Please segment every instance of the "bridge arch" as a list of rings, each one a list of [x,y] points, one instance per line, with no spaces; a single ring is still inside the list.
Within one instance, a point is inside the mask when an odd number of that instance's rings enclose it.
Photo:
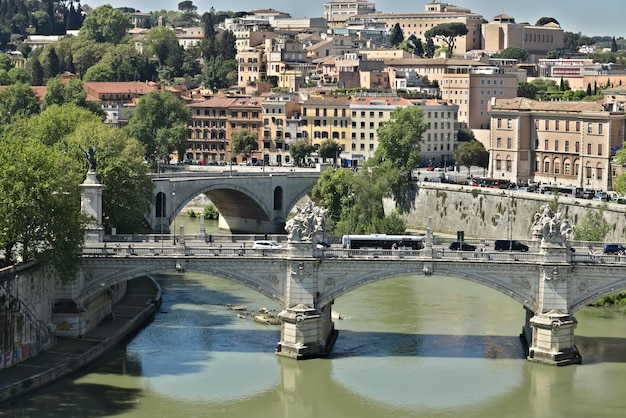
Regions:
[[[488,287],[514,300],[529,310],[533,311],[537,310],[537,301],[531,289],[536,289],[536,284],[528,280],[515,279],[511,281],[503,281],[499,274],[486,274],[482,272],[472,272],[441,266],[437,266],[436,275],[464,280]],[[383,269],[379,270],[374,269],[360,274],[351,278],[347,282],[343,281],[332,286],[319,297],[318,304],[324,306],[345,294],[358,288],[383,280],[405,276],[416,276],[416,279],[427,280],[433,280],[433,276],[423,274],[424,265],[418,266],[408,266],[395,268],[387,266]],[[510,283],[520,283],[518,285]]]
[[[593,288],[590,292],[584,293],[575,299],[570,307],[570,311],[573,313],[583,308],[593,302],[599,299],[614,293],[626,290],[626,279],[619,280],[603,283],[599,287]],[[584,285],[578,284],[579,291],[585,291]]]

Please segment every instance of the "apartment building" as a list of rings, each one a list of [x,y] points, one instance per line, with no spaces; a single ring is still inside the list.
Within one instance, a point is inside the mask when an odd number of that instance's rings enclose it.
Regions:
[[[87,100],[99,102],[101,107],[105,114],[105,122],[111,124],[126,124],[136,105],[136,101],[144,95],[159,89],[157,86],[142,82],[83,82],[83,89],[87,95]]]
[[[346,163],[354,167],[361,165],[366,160],[372,157],[378,145],[378,138],[377,131],[381,123],[389,120],[391,114],[397,107],[406,107],[414,105],[409,100],[394,96],[368,96],[367,95],[354,97],[350,103],[351,128],[350,137],[350,147],[346,149]]]
[[[412,100],[412,104],[423,110],[423,118],[426,129],[422,138],[422,143],[420,155],[423,163],[428,165],[449,166],[451,161],[453,161],[453,153],[458,145],[458,132],[459,128],[458,117],[458,106],[444,100],[430,99],[424,100]]]
[[[624,107],[615,102],[548,102],[536,101],[524,98],[502,99],[493,98],[490,102],[489,109],[491,121],[489,152],[490,156],[489,174],[493,177],[504,178],[511,181],[528,180],[549,184],[566,185],[606,191],[613,190],[616,173],[612,168],[611,163],[615,150],[621,147],[624,140]]]
[[[263,132],[261,149],[265,163],[269,165],[281,165],[286,162],[290,162],[289,148],[294,142],[302,137],[302,132],[300,128],[301,105],[297,101],[294,94],[272,94],[264,97],[262,105]]]
[[[258,47],[243,51],[237,53],[236,58],[238,65],[238,87],[244,87],[257,83],[267,76],[267,68],[264,49]]]
[[[518,74],[505,72],[498,67],[491,67],[487,66],[471,68],[464,66],[452,66],[447,68],[439,82],[442,99],[458,106],[458,120],[460,128],[481,129],[488,129],[491,121],[488,111],[489,102],[492,97],[499,99],[509,99],[517,97]]]
[[[342,149],[341,158],[344,159],[348,157],[346,151],[350,149],[351,129],[350,104],[352,100],[351,96],[334,96],[321,95],[317,96],[313,96],[302,102],[302,137],[310,140],[313,145],[317,149],[323,140],[329,139],[333,139],[339,143]]]
[[[308,74],[314,70],[309,58],[301,43],[297,42],[294,36],[281,36],[274,39],[268,39],[265,43],[265,55],[267,62],[267,77],[276,77],[277,82],[277,86],[292,92],[297,90],[305,81]]]
[[[225,164],[231,160],[230,145],[229,141],[230,137],[229,132],[230,107],[237,99],[232,97],[218,96],[207,100],[193,103],[188,105],[191,109],[191,118],[188,124],[188,134],[187,149],[185,153],[185,160],[191,161],[202,164],[216,163]]]

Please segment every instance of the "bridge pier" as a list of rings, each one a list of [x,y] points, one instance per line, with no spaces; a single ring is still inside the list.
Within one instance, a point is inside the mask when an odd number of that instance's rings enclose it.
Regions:
[[[560,366],[580,363],[582,359],[575,344],[575,330],[577,326],[577,320],[570,314],[568,303],[573,277],[570,264],[571,258],[569,248],[562,246],[555,246],[542,243],[540,251],[544,259],[540,271],[538,310],[532,318],[528,315],[523,334],[528,344],[528,360],[540,363]]]
[[[332,320],[332,302],[324,306],[319,306],[317,300],[322,290],[319,281],[319,260],[312,257],[314,244],[310,242],[289,242],[289,250],[291,255],[288,264],[285,287],[285,304],[287,308],[280,312],[278,317],[281,321],[281,339],[276,348],[276,354],[295,359],[303,359],[321,357],[329,353],[337,337],[337,333]]]
[[[325,356],[329,353],[336,340],[338,332],[334,328],[331,316],[332,310],[332,303],[320,309],[316,309],[303,304],[297,305],[283,310],[278,316],[281,321],[281,340],[277,345],[276,350],[276,354],[298,360]]]

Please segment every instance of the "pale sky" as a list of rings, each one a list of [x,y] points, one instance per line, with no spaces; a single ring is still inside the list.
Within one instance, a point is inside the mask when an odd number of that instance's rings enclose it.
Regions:
[[[601,35],[606,36],[626,37],[626,26],[623,22],[626,15],[626,2],[620,0],[448,0],[447,3],[467,8],[489,20],[498,14],[505,13],[514,17],[518,23],[527,22],[534,24],[540,17],[552,17],[558,20],[564,30],[570,32],[580,32],[584,35],[591,36]],[[247,11],[270,8],[289,13],[293,17],[322,17],[324,0],[223,0],[205,1],[195,0],[194,3],[198,8],[199,15],[213,7],[218,11]],[[93,8],[108,3],[114,7],[132,7],[143,12],[165,9],[170,10],[177,10],[179,0],[83,0],[81,4],[86,4]],[[378,0],[374,2],[378,11],[400,13],[409,13],[422,12],[427,1],[403,0]]]

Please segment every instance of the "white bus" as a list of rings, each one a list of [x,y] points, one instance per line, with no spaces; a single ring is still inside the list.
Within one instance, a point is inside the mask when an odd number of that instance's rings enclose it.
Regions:
[[[423,248],[423,236],[399,235],[371,234],[369,235],[344,235],[342,238],[342,246],[346,249],[393,249],[418,250]]]
[[[583,189],[579,187],[572,186],[552,185],[542,185],[540,188],[540,194],[558,194],[564,196],[579,198],[583,198]]]

